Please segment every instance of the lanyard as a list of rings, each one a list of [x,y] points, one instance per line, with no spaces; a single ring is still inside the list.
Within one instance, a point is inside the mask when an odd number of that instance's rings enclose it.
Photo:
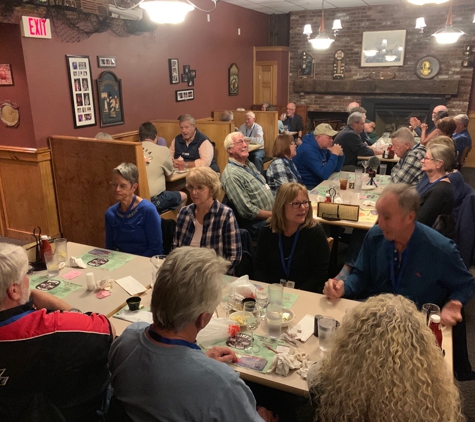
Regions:
[[[283,158],[284,163],[286,163],[289,167],[293,174],[294,174],[298,181],[298,183],[302,183],[302,178],[300,174],[298,172],[296,168],[294,163],[290,160],[286,158]]]
[[[292,118],[288,117],[287,116],[288,125],[288,129],[290,132],[291,128],[295,115]]]
[[[266,186],[266,183],[262,181],[262,179],[252,171],[245,166],[246,165],[241,166],[233,162],[234,161],[229,161],[229,164],[231,164],[237,167],[241,168],[248,173],[255,177],[259,182],[265,186]]]
[[[401,260],[399,262],[399,254],[395,248],[394,242],[388,242],[388,251],[390,258],[390,272],[391,282],[393,289],[393,294],[398,294],[398,292],[400,285],[405,269],[407,265],[408,257],[409,243],[403,252],[401,256]],[[397,280],[396,277],[396,265],[398,268]]]
[[[117,242],[118,240],[120,228],[124,222],[126,218],[126,215],[129,213],[133,206],[136,200],[136,196],[135,193],[132,201],[128,208],[121,219],[119,224],[115,229],[113,233],[113,246],[115,250],[118,250]],[[117,213],[120,217],[119,208],[120,210],[120,204]]]
[[[148,333],[152,339],[160,343],[171,345],[185,346],[186,347],[197,350],[201,350],[199,346],[195,343],[192,343],[185,340],[177,339],[170,339],[162,336],[152,330],[150,325],[148,328]]]
[[[433,182],[431,183],[428,179],[427,182],[424,186],[419,186],[417,190],[418,190],[419,195],[421,196],[427,192],[430,188],[441,180],[447,178],[447,175],[444,175]]]
[[[252,133],[255,126],[255,124],[253,124],[253,125],[250,129],[249,135],[248,133],[248,129],[246,127],[246,137],[250,137],[250,136]]]
[[[289,277],[292,259],[297,243],[300,231],[300,229],[298,229],[295,235],[293,243],[289,257],[286,260],[284,257],[282,241],[282,234],[278,234],[279,240],[279,246],[281,261],[284,273],[287,281]]]

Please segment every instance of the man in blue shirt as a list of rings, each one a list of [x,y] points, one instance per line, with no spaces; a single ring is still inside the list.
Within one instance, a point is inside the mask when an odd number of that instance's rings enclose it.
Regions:
[[[333,145],[333,137],[338,134],[329,124],[323,123],[316,127],[313,134],[308,134],[304,136],[302,143],[297,150],[297,155],[292,160],[296,166],[302,178],[303,182],[308,189],[312,189],[326,179],[334,172],[340,171],[345,159],[342,147],[337,144]]]
[[[460,167],[463,166],[466,157],[472,148],[472,142],[471,137],[467,129],[469,122],[469,117],[465,114],[460,114],[456,116],[455,115],[454,119],[456,123],[456,129],[453,135],[453,139],[456,145],[457,159],[459,163]]]

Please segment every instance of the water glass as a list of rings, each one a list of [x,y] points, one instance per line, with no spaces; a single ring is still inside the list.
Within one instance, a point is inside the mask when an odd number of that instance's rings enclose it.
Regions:
[[[66,262],[68,258],[67,249],[67,239],[63,238],[57,238],[59,239],[55,239],[54,243],[55,247],[55,253],[57,254],[59,263],[64,262]]]
[[[59,263],[57,254],[52,252],[45,252],[44,257],[48,273],[48,277],[53,277],[58,275],[59,273]]]
[[[167,256],[165,255],[156,255],[150,258],[151,263],[155,266],[152,272],[152,287],[155,282],[157,278],[159,269],[164,262]]]
[[[319,346],[322,351],[326,351],[330,346],[336,331],[337,322],[334,318],[328,317],[323,317],[318,320],[318,330]]]
[[[229,314],[232,308],[233,302],[232,298],[233,300],[232,290],[229,284],[230,283],[225,282],[223,285],[221,303],[221,308],[225,311],[226,317],[229,317]]]
[[[254,344],[254,340],[253,333],[258,327],[260,323],[259,313],[258,308],[256,302],[245,302],[243,311],[247,312],[246,326],[251,332],[251,343],[249,347],[244,350],[256,353],[260,351],[260,347]]]
[[[265,320],[265,311],[268,305],[269,301],[268,289],[263,289],[257,290],[256,295],[256,300],[259,306],[260,310],[260,316],[261,320]]]
[[[379,169],[379,174],[382,175],[386,175],[387,168],[387,164],[380,164]]]
[[[430,321],[430,316],[434,314],[440,316],[440,308],[438,305],[430,303],[426,303],[425,305],[424,303],[421,309],[422,312],[425,316],[426,324],[429,325]]]
[[[267,324],[270,338],[279,338],[281,334],[282,328],[282,305],[275,303],[270,303],[267,308],[266,317],[267,315]]]
[[[274,283],[270,285],[269,285],[268,289],[269,301],[270,304],[277,304],[282,305],[283,301],[283,286],[279,283]]]

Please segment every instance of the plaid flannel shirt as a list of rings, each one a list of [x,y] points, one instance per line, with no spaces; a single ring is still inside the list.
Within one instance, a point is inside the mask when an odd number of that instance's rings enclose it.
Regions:
[[[420,144],[418,144],[408,151],[393,168],[391,172],[391,177],[390,179],[391,183],[404,183],[415,186],[419,183],[424,174],[421,169],[422,165],[421,159],[425,156],[426,150],[424,146]]]
[[[207,247],[215,250],[217,254],[232,262],[227,272],[232,275],[234,268],[240,263],[242,256],[242,247],[240,234],[237,222],[232,210],[215,199],[210,210],[205,216],[203,222],[203,231],[200,243],[200,247]],[[190,246],[195,230],[195,203],[181,209],[177,218],[177,222],[173,245],[175,247],[186,246]]]
[[[232,158],[229,158],[229,161],[221,177],[222,186],[228,197],[235,207],[239,215],[244,219],[253,220],[261,210],[271,211],[273,206],[274,200],[273,194],[268,187],[265,179],[248,159],[245,166]]]
[[[292,161],[286,158],[275,158],[270,165],[266,173],[269,186],[274,196],[276,195],[277,190],[282,184],[292,182],[298,183],[302,183],[302,179],[295,165]],[[291,167],[293,167],[293,172],[291,168]]]

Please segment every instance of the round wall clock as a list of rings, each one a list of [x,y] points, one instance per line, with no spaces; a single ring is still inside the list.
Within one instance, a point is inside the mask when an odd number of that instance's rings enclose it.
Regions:
[[[439,73],[440,69],[440,63],[438,59],[432,56],[425,56],[418,61],[415,67],[415,72],[418,77],[422,79],[431,79],[435,77]]]

